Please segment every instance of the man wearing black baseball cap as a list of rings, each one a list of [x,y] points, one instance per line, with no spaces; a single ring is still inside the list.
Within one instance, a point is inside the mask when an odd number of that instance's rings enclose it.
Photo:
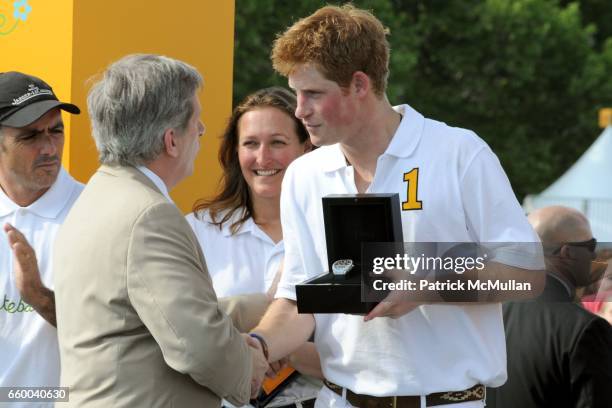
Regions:
[[[0,234],[0,318],[2,325],[3,339],[0,343],[0,387],[35,386],[59,386],[59,356],[55,323],[55,298],[52,289],[51,252],[56,233],[83,187],[62,169],[61,162],[64,139],[64,127],[60,110],[75,114],[81,113],[74,104],[60,102],[50,86],[39,78],[18,72],[0,73],[0,222],[7,235]]]
[[[18,72],[14,72],[0,73],[0,124],[4,126],[16,127],[17,128],[29,125],[54,108],[58,108],[74,114],[79,114],[80,110],[77,106],[69,103],[60,102],[49,85],[39,78]]]

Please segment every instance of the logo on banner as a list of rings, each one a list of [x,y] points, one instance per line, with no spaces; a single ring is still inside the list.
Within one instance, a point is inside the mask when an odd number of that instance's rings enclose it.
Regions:
[[[12,3],[12,8],[4,3],[11,3],[10,1],[4,1],[0,0],[0,36],[8,35],[14,31],[18,26],[26,21],[29,14],[32,10],[32,7],[28,4],[28,0],[14,0]]]

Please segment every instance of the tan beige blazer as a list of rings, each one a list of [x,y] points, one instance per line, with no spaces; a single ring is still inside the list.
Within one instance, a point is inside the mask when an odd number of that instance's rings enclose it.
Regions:
[[[59,231],[54,252],[55,293],[61,361],[61,384],[70,387],[70,403],[61,407],[218,407],[222,398],[240,406],[248,400],[252,367],[249,348],[226,314],[220,311],[200,246],[191,229],[176,206],[165,198],[150,180],[135,168],[102,166],[90,180]],[[238,315],[244,308],[229,302],[230,308]]]

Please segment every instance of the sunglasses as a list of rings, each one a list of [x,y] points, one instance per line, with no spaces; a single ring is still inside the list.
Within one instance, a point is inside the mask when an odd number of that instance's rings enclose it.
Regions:
[[[594,253],[597,245],[597,241],[596,238],[592,238],[592,239],[584,241],[574,242],[569,242],[565,243],[558,248],[552,253],[554,254],[558,254],[561,250],[562,246],[565,245],[577,247],[582,247],[587,249],[591,252]]]

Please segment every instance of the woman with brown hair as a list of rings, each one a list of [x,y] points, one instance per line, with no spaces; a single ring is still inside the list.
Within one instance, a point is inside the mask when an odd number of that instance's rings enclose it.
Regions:
[[[193,213],[186,216],[200,242],[216,293],[221,297],[257,293],[267,293],[272,299],[281,268],[284,251],[280,218],[280,196],[282,180],[286,169],[292,161],[312,149],[308,134],[302,123],[294,116],[296,105],[296,96],[284,88],[273,87],[260,90],[248,96],[234,109],[222,138],[219,154],[219,160],[223,169],[220,192],[213,198],[196,202]],[[307,406],[306,400],[314,399],[321,384],[301,378],[282,395],[287,394],[281,405],[298,401]],[[309,374],[320,375],[319,358],[311,342],[302,350],[297,352],[290,360],[295,367]],[[278,406],[276,399],[273,405]]]

